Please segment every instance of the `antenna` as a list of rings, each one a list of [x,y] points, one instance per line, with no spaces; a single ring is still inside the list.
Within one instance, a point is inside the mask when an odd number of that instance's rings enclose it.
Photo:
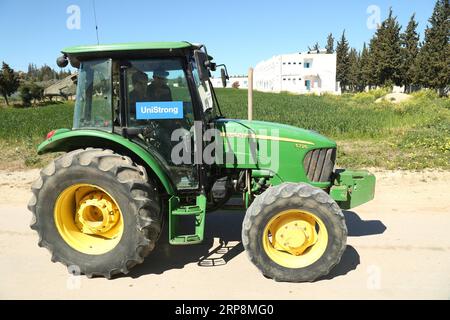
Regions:
[[[98,27],[96,13],[95,0],[92,0],[94,15],[95,25],[96,33],[97,41],[97,45],[99,45],[99,42]]]

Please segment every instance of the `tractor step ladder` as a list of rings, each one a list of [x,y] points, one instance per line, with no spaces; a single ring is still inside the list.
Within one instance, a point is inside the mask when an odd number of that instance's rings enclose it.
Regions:
[[[196,205],[179,206],[179,197],[174,196],[169,199],[169,243],[173,245],[182,245],[197,244],[202,242],[204,238],[204,233],[206,209],[206,198],[203,194],[196,197]],[[184,216],[195,216],[195,234],[178,234],[177,230],[180,218]]]

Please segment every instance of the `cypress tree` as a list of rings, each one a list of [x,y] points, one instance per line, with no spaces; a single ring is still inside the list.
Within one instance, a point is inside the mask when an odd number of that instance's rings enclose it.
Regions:
[[[450,13],[449,0],[437,0],[433,13],[429,20],[430,25],[426,27],[424,43],[417,57],[417,81],[424,86],[437,90],[441,96],[445,94],[450,84]]]
[[[371,75],[370,64],[370,54],[368,49],[365,42],[364,42],[363,47],[363,48],[360,55],[359,64],[360,75],[359,79],[358,90],[362,92],[365,88],[365,87],[371,84],[371,79],[372,79]]]
[[[401,52],[400,31],[401,27],[398,23],[397,18],[393,16],[392,8],[390,9],[388,17],[381,24],[377,30],[371,42],[371,63],[374,73],[376,85],[401,85]]]
[[[335,40],[332,34],[333,33],[330,33],[327,38],[327,43],[325,47],[325,50],[326,48],[328,54],[330,54],[334,53],[334,40]]]
[[[353,47],[350,51],[349,56],[349,86],[351,91],[355,91],[358,90],[359,83],[360,77],[359,59],[358,52]]]
[[[349,55],[349,45],[347,40],[345,36],[345,30],[344,30],[341,37],[340,41],[337,42],[336,53],[337,57],[336,78],[340,83],[341,91],[345,91],[347,86],[349,82],[349,72],[350,68]]]
[[[416,84],[416,60],[419,50],[418,46],[419,42],[419,36],[416,30],[418,25],[418,24],[415,20],[415,14],[413,14],[410,19],[405,32],[401,34],[402,56],[401,74],[402,80],[402,84],[404,85],[407,92],[411,92],[411,86]]]
[[[378,67],[378,56],[380,56],[376,52],[378,49],[377,40],[378,42],[377,37],[375,33],[369,43],[368,56],[367,77],[369,88],[380,85],[379,77],[378,74],[379,74]]]

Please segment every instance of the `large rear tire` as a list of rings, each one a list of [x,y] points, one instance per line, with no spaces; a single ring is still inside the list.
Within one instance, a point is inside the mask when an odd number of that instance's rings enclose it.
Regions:
[[[249,258],[264,275],[277,281],[298,282],[313,281],[322,276],[328,274],[333,267],[338,264],[346,247],[347,230],[344,217],[341,210],[334,200],[323,190],[301,183],[285,183],[270,188],[256,198],[247,211],[243,222],[242,235],[243,244]]]
[[[55,160],[42,170],[38,179],[32,186],[33,195],[27,208],[34,214],[30,227],[38,233],[39,237],[38,245],[46,248],[51,252],[53,262],[58,261],[69,267],[71,273],[75,270],[89,277],[97,275],[109,278],[118,273],[126,274],[135,265],[141,263],[154,247],[161,230],[161,205],[157,190],[149,179],[144,168],[136,164],[128,157],[117,154],[110,150],[88,148],[75,150],[65,154]]]

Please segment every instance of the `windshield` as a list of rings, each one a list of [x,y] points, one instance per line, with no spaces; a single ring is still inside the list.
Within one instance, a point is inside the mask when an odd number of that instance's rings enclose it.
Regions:
[[[79,73],[78,78],[76,102],[74,113],[74,129],[83,128],[92,128],[111,131],[112,127],[112,121],[111,101],[112,97],[111,80],[111,59],[106,60],[97,60],[82,62]]]
[[[135,60],[129,61],[129,66],[126,73],[128,106],[129,110],[129,126],[136,126],[147,125],[147,121],[163,121],[171,123],[174,119],[183,120],[188,123],[193,122],[194,118],[191,97],[184,69],[180,59],[172,58],[174,59],[157,59]]]

